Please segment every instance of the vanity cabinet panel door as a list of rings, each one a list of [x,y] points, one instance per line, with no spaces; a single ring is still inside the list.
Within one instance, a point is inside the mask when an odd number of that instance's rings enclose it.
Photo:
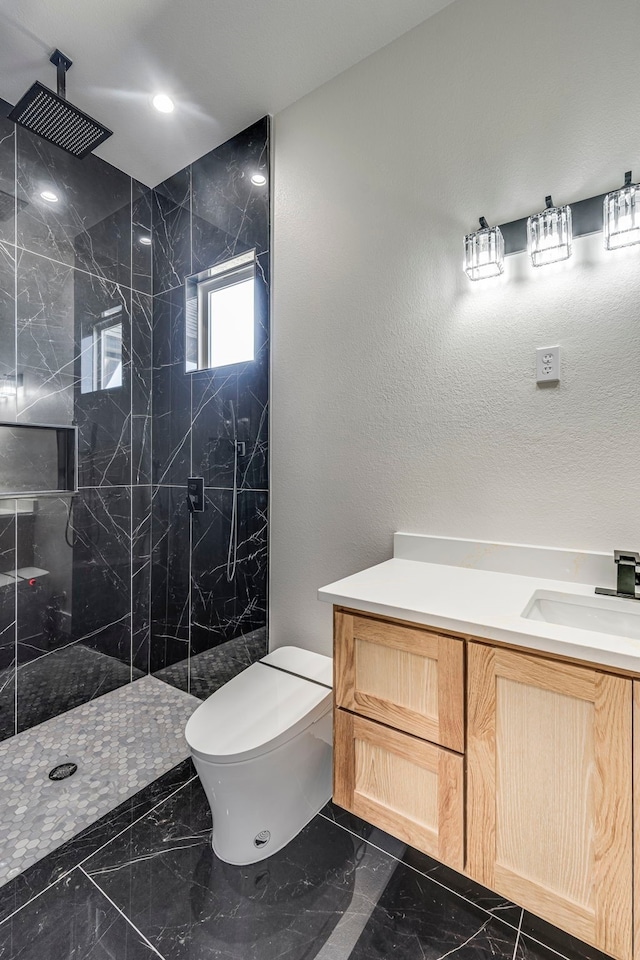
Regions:
[[[464,867],[464,776],[463,757],[445,749],[339,709],[334,712],[334,800],[339,805],[424,852],[459,870]]]
[[[460,752],[464,750],[464,642],[430,631],[378,620],[337,610],[335,616],[335,649],[334,654],[336,702],[339,706]]]
[[[467,814],[467,872],[476,880],[613,957],[628,960],[632,954],[632,681],[590,669],[470,642],[468,649]]]

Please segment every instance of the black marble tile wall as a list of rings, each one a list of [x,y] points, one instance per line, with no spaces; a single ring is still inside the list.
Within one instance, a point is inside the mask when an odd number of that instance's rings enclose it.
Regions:
[[[40,497],[34,500],[0,499],[0,738],[5,738],[148,672],[150,650],[152,301],[151,190],[93,155],[80,161],[0,117],[0,421],[78,426],[79,440],[79,493],[75,496]],[[48,203],[42,191],[51,191],[58,199]]]
[[[153,199],[153,273],[154,295],[153,336],[153,530],[151,671],[188,690],[196,679],[191,668],[192,658],[266,626],[268,495],[269,289],[270,276],[269,151],[269,118],[264,118],[157,187]],[[251,363],[185,373],[185,277],[253,249],[257,252],[256,314],[256,359]],[[206,510],[190,519],[186,507],[186,483],[189,476],[204,477]],[[256,172],[268,178],[262,187],[250,182]],[[245,444],[236,465],[235,439]],[[234,472],[236,480],[234,512]]]
[[[0,737],[9,736],[142,674],[185,662],[188,688],[190,658],[265,627],[268,509],[269,187],[251,184],[252,173],[269,174],[269,121],[267,117],[152,190],[93,155],[79,161],[0,117],[0,421],[77,425],[79,494],[23,501],[0,500]],[[254,248],[258,254],[256,361],[189,375],[185,371],[184,278],[192,272]],[[205,477],[207,512],[191,521],[186,508],[186,480],[191,474]],[[235,437],[246,446],[238,457],[234,508]],[[47,190],[58,198],[50,203],[41,195]]]

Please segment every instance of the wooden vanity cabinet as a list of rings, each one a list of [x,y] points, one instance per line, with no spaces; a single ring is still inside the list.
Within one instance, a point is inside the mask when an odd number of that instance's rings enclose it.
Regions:
[[[334,626],[334,660],[336,705],[460,753],[464,751],[464,645],[462,641],[430,630],[369,617],[346,611],[336,610]]]
[[[597,669],[468,638],[448,637],[428,628],[336,608],[335,617],[334,801],[343,807],[454,868],[617,960],[640,960],[640,896],[634,910],[634,889],[640,892],[640,682]],[[634,773],[635,777],[635,859],[633,827]]]
[[[632,957],[632,681],[593,669],[476,643],[468,643],[467,852],[467,873],[479,882],[615,958]]]
[[[334,714],[334,800],[342,806],[419,849],[461,871],[464,867],[464,708],[464,642],[427,629],[391,622],[338,609],[335,614],[335,650],[334,661],[336,710]]]
[[[334,717],[334,799],[336,803],[420,850],[459,870],[464,869],[464,773],[462,756],[402,732],[342,710],[336,710]]]

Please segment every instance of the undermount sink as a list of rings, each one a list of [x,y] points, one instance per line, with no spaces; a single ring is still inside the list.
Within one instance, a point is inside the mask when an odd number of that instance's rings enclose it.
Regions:
[[[575,628],[640,640],[640,601],[616,598],[580,596],[549,591],[541,590],[534,593],[522,614],[524,618]]]

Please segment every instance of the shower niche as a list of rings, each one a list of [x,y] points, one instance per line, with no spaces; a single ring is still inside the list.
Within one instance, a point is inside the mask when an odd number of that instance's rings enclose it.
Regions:
[[[77,491],[77,431],[76,427],[0,422],[0,498],[29,497],[52,495],[71,494]]]

